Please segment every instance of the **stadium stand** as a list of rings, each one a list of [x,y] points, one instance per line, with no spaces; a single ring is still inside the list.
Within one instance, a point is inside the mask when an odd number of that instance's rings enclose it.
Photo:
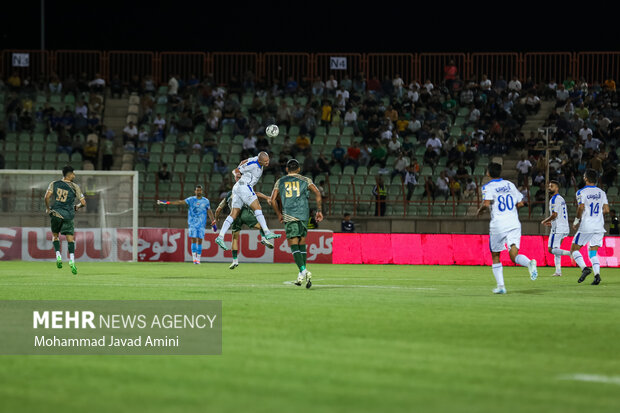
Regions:
[[[590,166],[601,172],[603,185],[615,201],[614,185],[618,178],[618,97],[613,82],[587,84],[583,79],[566,78],[561,84],[521,81],[514,75],[509,83],[499,77],[494,82],[487,77],[404,83],[400,77],[379,81],[373,77],[346,81],[331,89],[321,86],[326,79],[316,78],[312,84],[293,80],[281,86],[244,83],[243,85],[216,83],[211,76],[184,79],[175,74],[164,84],[157,84],[150,75],[123,83],[116,77],[107,88],[101,76],[62,83],[55,75],[50,81],[7,78],[0,93],[0,114],[4,129],[3,155],[6,168],[57,169],[69,161],[77,168],[132,169],[140,171],[141,211],[155,212],[154,199],[183,197],[195,183],[201,183],[215,204],[232,185],[229,170],[242,160],[266,150],[273,159],[257,189],[269,194],[288,157],[297,157],[305,173],[324,185],[327,213],[338,215],[347,210],[356,215],[372,215],[383,208],[376,208],[376,202],[385,203],[385,214],[400,216],[463,216],[477,207],[487,164],[493,161],[503,163],[506,178],[517,180],[517,161],[524,155],[532,165],[520,185],[531,205],[521,213],[528,216],[544,214],[544,192],[537,177],[544,168],[545,137],[537,128],[555,127],[548,141],[558,149],[551,153],[550,175],[560,181],[565,195],[575,194],[583,169]],[[113,131],[104,125],[113,119],[104,109],[107,101],[119,101],[123,130],[116,123]],[[263,130],[271,123],[279,124],[280,136],[269,140]],[[168,181],[159,180],[159,172],[165,163],[172,177]],[[377,188],[377,177],[382,176],[385,187]],[[378,191],[386,196],[377,202]]]

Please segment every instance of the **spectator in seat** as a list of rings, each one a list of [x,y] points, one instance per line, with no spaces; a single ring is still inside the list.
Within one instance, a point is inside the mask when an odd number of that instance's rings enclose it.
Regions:
[[[321,172],[318,166],[317,162],[313,156],[311,148],[309,149],[303,163],[302,167],[303,175],[309,176],[308,175],[312,176],[313,181],[320,172]]]
[[[323,151],[320,151],[317,160],[317,166],[319,170],[319,173],[329,174],[330,172],[330,168],[332,164],[331,162],[324,153]]]
[[[393,166],[393,169],[390,176],[390,183],[392,182],[395,176],[400,175],[402,180],[406,177],[407,169],[410,165],[410,159],[401,151],[396,159]]]
[[[162,181],[170,181],[171,179],[171,174],[169,170],[168,171],[168,167],[167,163],[163,163],[160,169],[157,174],[159,180]]]
[[[429,166],[433,168],[437,165],[439,158],[438,153],[434,150],[433,150],[431,146],[427,146],[423,156],[423,164]]]
[[[228,168],[225,161],[223,159],[219,152],[214,162],[214,171],[217,173],[224,175],[228,173]]]
[[[336,143],[336,147],[332,150],[332,165],[338,164],[342,169],[344,166],[346,150],[342,147],[340,140],[339,139]]]
[[[353,141],[351,145],[347,150],[345,157],[345,166],[352,165],[356,172],[359,165],[359,161],[361,153],[361,149],[359,147],[359,142]]]
[[[382,142],[375,142],[373,146],[372,152],[370,154],[371,159],[368,166],[371,167],[375,165],[379,165],[383,169],[386,165],[388,153],[386,148]]]
[[[447,176],[445,171],[441,171],[435,182],[435,196],[443,196],[447,200],[450,195],[450,185],[449,187],[450,182]]]
[[[309,137],[305,134],[300,133],[296,139],[295,144],[295,148],[294,150],[295,154],[300,153],[305,154],[309,153],[311,145],[311,141]]]
[[[410,201],[414,191],[415,187],[417,184],[417,174],[414,165],[409,165],[406,169],[404,180],[404,184],[406,185],[407,189],[407,200]]]
[[[355,224],[351,219],[351,214],[347,212],[344,213],[344,218],[341,222],[341,232],[346,233],[354,233],[355,231]]]
[[[91,92],[99,93],[103,93],[105,89],[106,83],[100,73],[96,73],[94,79],[89,82],[88,86]]]
[[[125,144],[128,140],[137,141],[138,133],[139,133],[137,128],[131,120],[123,130],[123,144]]]

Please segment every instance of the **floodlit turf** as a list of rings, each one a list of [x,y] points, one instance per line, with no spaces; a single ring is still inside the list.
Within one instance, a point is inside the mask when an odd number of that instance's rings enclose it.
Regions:
[[[68,267],[57,270],[54,263],[0,262],[0,299],[215,299],[223,301],[223,356],[0,356],[0,412],[44,411],[49,412],[357,412],[617,412],[620,404],[620,270],[602,269],[602,285],[577,284],[578,269],[566,268],[562,278],[551,277],[554,268],[541,268],[538,280],[532,283],[525,268],[504,268],[508,295],[493,296],[494,279],[489,267],[333,265],[312,265],[314,285],[311,290],[282,283],[296,277],[294,264],[242,264],[232,272],[226,264],[193,265],[188,263],[120,264],[78,263],[79,276],[72,276]]]

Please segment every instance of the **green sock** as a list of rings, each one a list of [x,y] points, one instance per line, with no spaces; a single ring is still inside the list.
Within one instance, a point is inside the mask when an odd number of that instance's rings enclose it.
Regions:
[[[235,261],[237,259],[238,251],[236,250],[232,250],[232,257]]]
[[[307,257],[306,249],[306,245],[305,244],[303,245],[300,244],[299,247],[299,249],[301,253],[300,255],[301,255],[303,259],[303,264],[305,269]]]
[[[260,228],[259,231],[261,236],[264,237],[265,235],[265,234],[262,228]]]
[[[302,258],[300,253],[299,252],[299,246],[295,244],[296,245],[291,245],[291,250],[295,263],[298,267],[300,271],[303,271],[302,266],[303,268],[303,258]]]
[[[75,243],[73,242],[68,242],[68,250],[70,254],[73,254],[75,251]]]
[[[54,250],[57,252],[61,251],[60,250],[60,241],[58,240],[54,240],[56,241],[53,241]]]

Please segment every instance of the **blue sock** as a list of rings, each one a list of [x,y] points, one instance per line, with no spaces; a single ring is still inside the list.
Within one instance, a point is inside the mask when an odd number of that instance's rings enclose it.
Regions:
[[[192,243],[191,245],[191,249],[192,253],[195,253],[196,251],[196,244]]]
[[[196,253],[200,255],[202,252],[202,244],[196,244]]]

